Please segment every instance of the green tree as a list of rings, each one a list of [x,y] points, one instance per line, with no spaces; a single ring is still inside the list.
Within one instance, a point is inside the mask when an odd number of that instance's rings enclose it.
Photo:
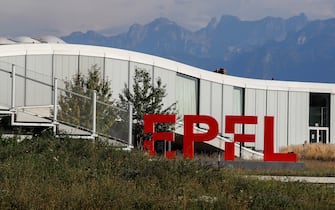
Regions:
[[[124,106],[130,103],[133,105],[133,133],[135,137],[135,146],[141,149],[144,140],[149,137],[143,131],[143,118],[145,114],[172,114],[176,113],[176,103],[171,104],[171,105],[164,109],[163,99],[166,95],[166,84],[163,85],[161,78],[158,78],[154,86],[152,80],[148,72],[144,69],[137,68],[133,79],[133,83],[132,92],[126,84],[122,92],[119,96],[121,102]],[[155,130],[160,131],[164,131],[169,130],[171,126],[164,124],[159,124],[155,126]]]
[[[88,76],[86,77],[80,73],[74,75],[73,79],[65,82],[65,91],[62,92],[59,102],[60,110],[58,116],[58,120],[77,125],[79,125],[84,128],[92,129],[93,119],[93,105],[92,100],[93,92],[95,89],[97,97],[96,112],[97,132],[100,133],[107,134],[109,130],[115,121],[116,117],[116,110],[111,107],[112,103],[111,99],[112,93],[110,87],[110,80],[102,80],[99,65],[92,65],[88,72]]]

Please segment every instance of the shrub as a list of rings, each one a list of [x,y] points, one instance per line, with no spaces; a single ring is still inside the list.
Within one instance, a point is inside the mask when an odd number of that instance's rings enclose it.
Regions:
[[[203,166],[194,160],[176,160],[170,161],[158,158],[152,159],[138,151],[126,152],[118,150],[103,142],[97,141],[93,142],[85,140],[61,139],[55,139],[50,136],[41,136],[21,141],[14,139],[1,139],[0,152],[0,209],[335,209],[334,189],[326,185],[316,185],[305,183],[284,183],[276,181],[263,181],[247,177],[236,170],[215,168]]]

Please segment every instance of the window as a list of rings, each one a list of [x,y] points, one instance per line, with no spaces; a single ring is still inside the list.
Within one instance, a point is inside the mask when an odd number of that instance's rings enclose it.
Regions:
[[[198,79],[184,75],[180,74],[177,74],[176,83],[176,92],[177,108],[179,116],[183,116],[185,114],[197,114],[198,102]]]

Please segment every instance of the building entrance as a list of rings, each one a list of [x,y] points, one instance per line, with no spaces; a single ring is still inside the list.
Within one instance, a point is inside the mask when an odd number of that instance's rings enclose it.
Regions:
[[[330,118],[330,94],[324,93],[310,93],[309,117],[309,143],[329,143]]]

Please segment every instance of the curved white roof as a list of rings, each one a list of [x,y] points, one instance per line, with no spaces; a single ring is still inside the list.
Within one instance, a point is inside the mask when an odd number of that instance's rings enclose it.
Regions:
[[[17,43],[4,37],[0,37],[0,45],[4,45],[15,44]]]
[[[31,55],[56,54],[61,55],[79,55],[101,57],[137,62],[145,64],[152,65],[180,73],[204,80],[212,81],[217,83],[240,87],[247,88],[270,90],[296,91],[313,92],[322,92],[335,94],[335,84],[325,83],[297,82],[272,80],[251,79],[215,73],[194,67],[181,63],[167,59],[142,53],[120,49],[85,45],[61,44],[22,44],[18,45],[0,45],[0,56]]]
[[[30,37],[24,36],[19,36],[21,37],[17,37],[13,39],[15,42],[25,44],[31,44],[40,43],[39,41],[34,39]]]
[[[39,37],[38,40],[42,43],[46,43],[61,44],[65,44],[65,42],[61,39],[57,37],[53,36],[41,36],[43,37]]]

